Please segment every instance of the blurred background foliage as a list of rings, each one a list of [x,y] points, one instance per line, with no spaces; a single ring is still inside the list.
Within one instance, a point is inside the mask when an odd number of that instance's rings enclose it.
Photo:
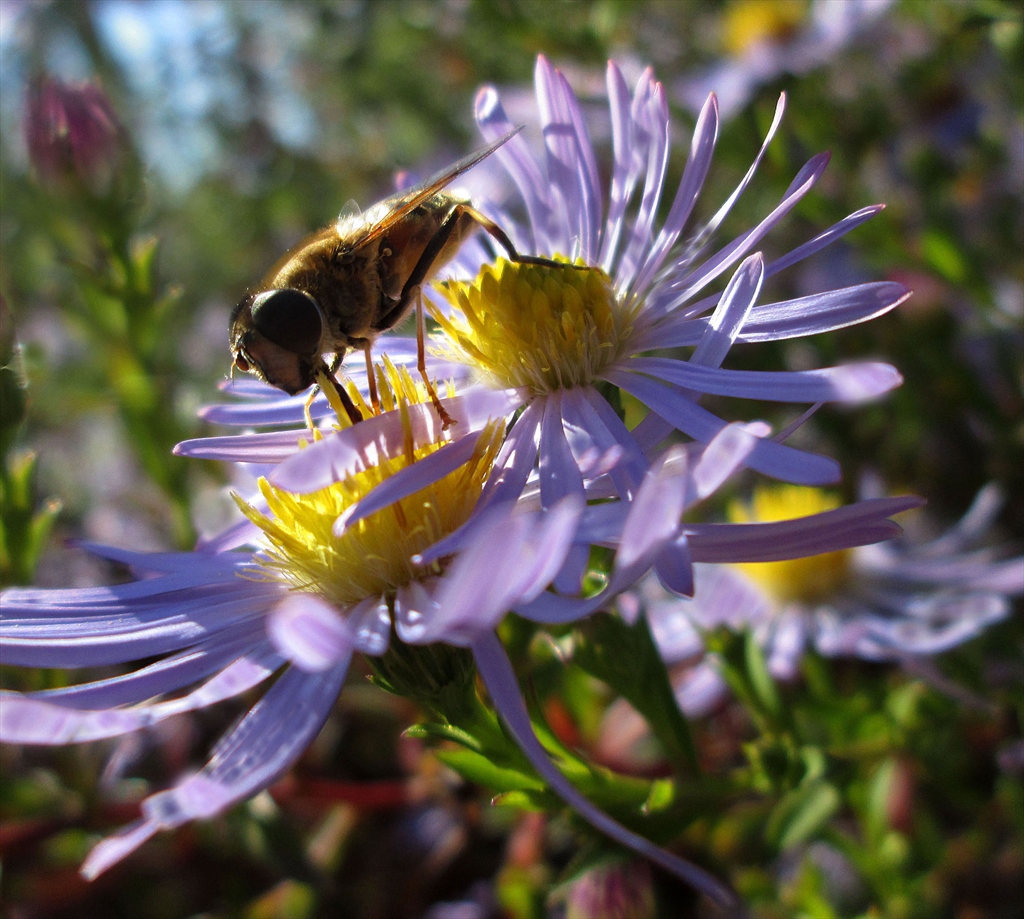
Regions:
[[[535,55],[547,54],[593,110],[595,140],[608,140],[603,66],[613,56],[633,79],[649,64],[666,87],[676,132],[669,175],[682,172],[695,110],[709,88],[721,91],[724,126],[700,213],[709,217],[750,164],[782,90],[789,96],[786,120],[753,186],[739,202],[722,234],[747,226],[775,203],[805,159],[824,148],[834,155],[824,180],[766,245],[769,255],[787,250],[855,209],[883,200],[889,207],[823,258],[773,280],[772,299],[865,279],[896,278],[916,290],[912,300],[881,320],[828,336],[733,351],[728,367],[803,369],[870,355],[895,363],[908,382],[883,403],[850,411],[824,410],[800,436],[842,462],[848,496],[862,471],[879,471],[892,489],[926,496],[938,519],[953,520],[981,485],[995,478],[1010,495],[1001,519],[1003,537],[1024,537],[1024,259],[1024,42],[1020,4],[1012,0],[854,1],[454,0],[205,2],[201,0],[0,0],[0,292],[2,296],[2,576],[6,583],[91,584],[112,573],[61,545],[60,538],[83,537],[139,548],[185,547],[229,513],[219,469],[170,456],[172,444],[203,429],[194,414],[228,374],[227,319],[232,305],[287,247],[354,199],[365,206],[390,191],[398,168],[427,174],[480,144],[471,119],[473,94],[482,83],[497,84],[513,116],[526,122]],[[544,862],[536,820],[489,807],[398,733],[416,717],[399,702],[360,687],[358,678],[303,767],[331,786],[302,780],[219,821],[160,838],[115,876],[88,888],[73,873],[93,829],[107,829],[132,808],[99,793],[102,756],[93,748],[4,760],[0,842],[10,916],[113,915],[315,916],[344,901],[357,917],[421,915],[434,902],[475,895],[484,914],[538,915],[554,865],[566,864],[571,838],[557,820]],[[937,811],[929,855],[871,867],[890,900],[879,915],[999,915],[969,881],[971,868],[995,857],[1020,796],[997,788],[996,774],[958,749],[943,775],[963,792]],[[27,89],[41,77],[98,81],[121,125],[112,174],[95,182],[32,173],[23,126]],[[207,713],[159,738],[162,747],[118,751],[160,783],[198,756],[222,724]],[[545,714],[597,725],[606,699],[580,672],[563,668],[544,697],[569,699]],[[761,858],[738,811],[706,844],[723,861]],[[955,663],[966,680],[981,671],[987,648],[1022,648],[1019,620],[997,630]],[[864,16],[859,26],[831,42],[811,29],[826,7]],[[809,910],[820,886],[813,867],[790,872],[794,901]],[[975,717],[933,699],[929,704],[951,738]],[[1019,730],[1020,707],[973,728],[999,738]],[[843,719],[886,697],[880,685],[848,694]],[[920,760],[895,759],[886,774],[922,778]],[[722,410],[780,420],[763,406],[732,405]],[[772,49],[772,67],[753,64],[756,47]],[[908,744],[913,748],[934,726],[924,720]],[[956,837],[952,855],[936,842]]]

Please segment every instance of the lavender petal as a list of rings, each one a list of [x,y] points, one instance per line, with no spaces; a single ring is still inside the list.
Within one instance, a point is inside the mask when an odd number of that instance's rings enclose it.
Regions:
[[[671,854],[622,826],[596,807],[577,790],[554,765],[535,734],[508,656],[494,633],[486,633],[473,643],[472,650],[479,672],[497,709],[520,749],[549,786],[584,819],[614,840],[643,856],[700,891],[736,917],[742,914],[736,895],[719,881],[698,867]]]
[[[891,515],[922,505],[922,500],[912,497],[865,500],[833,510],[787,521],[750,524],[686,524],[685,529],[689,537],[695,561],[712,562],[753,562],[776,561],[835,551],[891,538],[901,532],[899,525],[888,519]]]
[[[660,416],[697,441],[708,443],[726,426],[725,422],[696,404],[682,392],[635,374],[609,368],[603,374],[604,378],[633,395]],[[770,476],[798,484],[815,485],[831,484],[840,478],[840,467],[831,459],[802,451],[770,441],[761,440],[747,459],[749,466]]]

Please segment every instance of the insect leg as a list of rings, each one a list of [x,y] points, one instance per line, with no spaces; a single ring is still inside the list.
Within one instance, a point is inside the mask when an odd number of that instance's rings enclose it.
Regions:
[[[495,223],[483,214],[469,205],[461,204],[457,209],[470,218],[489,234],[507,253],[511,261],[523,264],[530,264],[548,267],[572,267],[582,269],[587,266],[575,265],[540,256],[527,255],[519,253],[506,233]]]
[[[425,330],[424,311],[422,303],[422,294],[417,290],[416,314],[417,318],[417,366],[442,425],[443,431],[455,422],[441,404],[434,387],[427,373],[425,354]]]
[[[368,339],[363,346],[365,356],[369,391],[372,406],[375,414],[381,414],[381,406],[379,401],[374,370],[371,357],[372,343]]]
[[[336,372],[342,360],[342,355],[338,354],[329,366],[322,364],[317,374],[318,383],[330,402],[330,395],[323,384],[325,380],[330,383],[341,404],[352,423],[355,424],[363,420],[360,412],[353,402],[351,398],[336,377]],[[307,404],[307,418],[309,417],[308,406],[312,401],[312,397]]]
[[[320,386],[318,385],[312,388],[308,397],[304,405],[304,416],[307,428],[311,431],[315,430],[315,425],[311,415],[311,407],[316,396],[320,391]]]

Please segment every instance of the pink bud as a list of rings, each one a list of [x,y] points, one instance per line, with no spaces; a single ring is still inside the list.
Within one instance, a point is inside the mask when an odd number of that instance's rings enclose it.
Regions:
[[[79,185],[96,194],[108,191],[125,147],[125,133],[102,89],[94,83],[65,84],[50,78],[44,78],[31,86],[27,94],[25,110],[25,131],[30,160],[40,181],[47,186],[62,189],[68,182]]]
[[[656,908],[650,866],[646,861],[636,860],[599,866],[588,871],[572,883],[567,900],[567,919],[650,919],[654,917]]]

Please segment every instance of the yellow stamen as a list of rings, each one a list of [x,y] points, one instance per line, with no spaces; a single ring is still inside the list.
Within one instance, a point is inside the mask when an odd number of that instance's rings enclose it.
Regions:
[[[849,574],[850,553],[847,549],[786,561],[763,563],[743,563],[736,566],[779,602],[817,602],[839,589]],[[767,488],[757,488],[749,506],[735,500],[728,506],[728,517],[733,523],[771,522],[796,518],[834,509],[841,504],[839,497],[818,489],[788,485]]]
[[[459,362],[475,365],[490,382],[500,387],[525,387],[535,395],[591,383],[605,366],[619,356],[630,333],[637,305],[625,306],[617,300],[610,277],[599,268],[525,265],[501,259],[483,268],[474,282],[448,282],[436,286],[455,310],[448,318],[432,307],[431,314],[449,338],[445,355]]]
[[[395,410],[400,403],[417,404],[430,400],[422,379],[413,379],[405,365],[396,365],[385,353],[380,364],[375,364],[374,368],[382,413]],[[333,385],[321,383],[321,388],[336,416],[336,429],[341,430],[350,427],[352,423]],[[365,419],[373,416],[375,412],[351,380],[343,376],[340,381],[354,404]],[[454,384],[450,380],[445,383],[444,396],[451,397],[455,395]]]
[[[500,445],[503,426],[499,421],[485,428],[469,461],[440,480],[335,534],[334,526],[339,517],[382,481],[443,447],[445,441],[418,446],[413,442],[408,405],[428,401],[424,387],[406,372],[387,361],[378,376],[383,405],[399,409],[405,435],[402,452],[312,494],[297,494],[280,489],[261,478],[258,486],[269,507],[266,514],[235,495],[235,501],[247,518],[262,530],[267,543],[253,576],[280,580],[295,588],[315,593],[338,606],[346,606],[370,597],[390,595],[426,572],[412,564],[411,559],[467,521],[476,503]],[[339,423],[344,426],[347,416],[339,411]]]

